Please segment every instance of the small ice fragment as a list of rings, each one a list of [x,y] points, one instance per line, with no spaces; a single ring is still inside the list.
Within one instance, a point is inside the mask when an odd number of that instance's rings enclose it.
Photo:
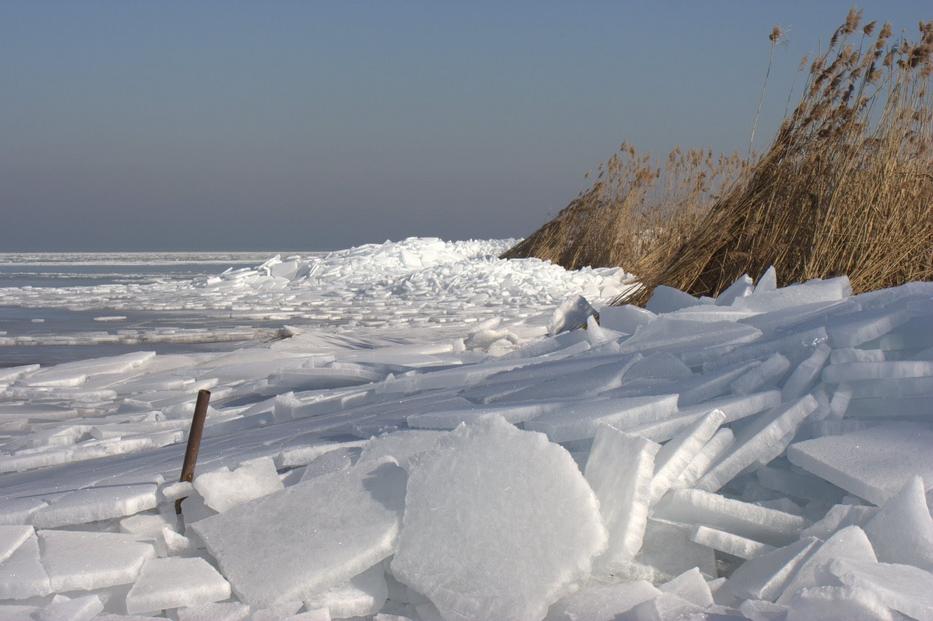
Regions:
[[[189,558],[170,557],[149,560],[143,567],[137,580],[126,596],[126,607],[129,614],[143,613],[208,603],[226,599],[230,596],[230,585],[221,575],[202,558]]]
[[[224,512],[235,506],[283,489],[283,485],[277,474],[276,467],[272,458],[266,457],[245,462],[232,471],[224,468],[196,476],[193,483],[195,489],[202,497],[206,505],[220,513]]]
[[[383,563],[379,563],[373,567],[352,578],[349,582],[338,585],[305,599],[304,604],[306,610],[327,609],[331,617],[337,619],[353,617],[362,617],[372,615],[379,611],[385,603],[388,593]]]
[[[701,574],[698,568],[694,568],[684,572],[673,579],[659,586],[659,588],[662,592],[674,594],[687,600],[701,607],[705,608],[714,605],[713,597],[708,584]]]
[[[589,316],[599,317],[598,313],[583,296],[578,295],[566,298],[554,312],[548,325],[548,335],[555,335],[564,331],[585,327]]]

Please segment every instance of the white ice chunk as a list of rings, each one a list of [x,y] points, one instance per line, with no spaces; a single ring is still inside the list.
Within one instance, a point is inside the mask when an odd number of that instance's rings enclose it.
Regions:
[[[141,485],[105,486],[78,490],[64,495],[54,500],[49,506],[41,508],[33,514],[31,520],[36,528],[53,528],[127,516],[157,507],[156,485],[142,484]]]
[[[696,489],[678,489],[665,496],[655,509],[655,515],[660,518],[691,524],[708,526],[774,545],[783,545],[795,539],[797,535],[808,523],[804,518],[781,511],[767,508]]]
[[[175,613],[177,617],[178,621],[245,621],[250,613],[250,609],[247,605],[237,602],[221,602],[217,603],[208,603],[190,607],[180,608]]]
[[[751,539],[716,529],[704,526],[697,526],[692,530],[691,540],[697,543],[742,559],[751,559],[776,549],[773,546]]]
[[[221,513],[247,501],[264,496],[283,489],[283,485],[278,476],[275,464],[271,456],[245,462],[233,471],[224,468],[196,476],[193,482],[194,488],[202,497],[207,506]]]
[[[304,604],[306,610],[327,609],[331,617],[337,619],[353,617],[362,617],[375,614],[382,608],[388,595],[388,591],[383,564],[380,563],[352,578],[349,582],[332,587],[327,590],[305,599]]]
[[[933,621],[933,574],[915,567],[907,565],[865,562],[844,558],[830,559],[826,570],[834,576],[845,586],[861,589],[874,593],[883,604],[918,621]]]
[[[927,571],[933,571],[933,518],[927,505],[923,480],[918,476],[913,476],[900,491],[884,504],[881,508],[863,527],[865,532],[872,544],[879,561],[887,563],[895,563],[913,565]]]
[[[642,325],[633,336],[622,343],[620,351],[624,353],[639,352],[667,351],[674,353],[687,349],[698,349],[714,346],[736,345],[753,341],[761,337],[762,332],[754,327],[730,321],[696,321],[662,316],[649,323]]]
[[[0,525],[0,565],[7,559],[24,543],[34,534],[34,530],[32,526],[18,525]]]
[[[520,431],[499,417],[491,417],[453,431],[444,447],[413,469],[408,484],[403,528],[391,571],[400,580],[429,597],[447,620],[486,618],[543,618],[549,606],[572,590],[574,583],[589,575],[593,557],[606,550],[607,535],[599,515],[598,501],[567,451],[550,443],[544,435]]]
[[[401,466],[407,470],[415,457],[433,448],[446,433],[438,431],[420,430],[408,430],[388,434],[372,439],[364,446],[358,462],[361,464],[367,462],[374,463],[387,457],[391,457]]]
[[[894,621],[891,612],[872,591],[848,587],[822,586],[806,588],[797,593],[789,603],[786,621],[836,621],[842,619],[849,621]]]
[[[684,572],[673,579],[659,586],[659,588],[662,592],[674,594],[701,607],[705,608],[714,605],[712,593],[709,586],[697,567]]]
[[[12,599],[16,600],[47,595],[51,589],[48,575],[40,560],[40,555],[38,539],[34,535],[26,540],[8,559],[0,563],[0,600]]]
[[[760,555],[742,564],[731,576],[724,587],[738,598],[773,601],[780,596],[789,581],[800,567],[813,553],[819,544],[819,540],[813,537],[807,537],[789,545]]]
[[[823,518],[801,532],[801,537],[810,536],[825,540],[840,529],[853,525],[862,526],[879,510],[875,507],[859,505],[837,504],[830,508]]]
[[[0,525],[8,525],[25,524],[29,523],[31,515],[36,511],[48,504],[40,498],[23,498],[21,499],[4,499],[0,508]]]
[[[818,547],[800,567],[776,601],[780,604],[789,604],[797,592],[804,588],[825,585],[826,581],[824,565],[831,560],[842,558],[860,561],[876,562],[876,558],[869,540],[862,529],[857,526],[849,526],[837,532]]]
[[[156,555],[151,544],[136,541],[131,535],[110,533],[54,530],[39,531],[42,551],[42,561],[48,573],[52,591],[63,592],[80,590],[89,591],[133,582],[146,561]]]
[[[786,373],[790,366],[790,361],[780,353],[774,353],[761,364],[750,369],[744,374],[732,382],[731,387],[736,394],[747,395],[764,387],[770,387],[779,381]]]
[[[620,306],[613,306],[605,307],[600,310],[600,324],[604,327],[619,332],[630,334],[634,333],[637,327],[650,322],[655,319],[656,314],[646,309],[632,305],[627,304]]]
[[[743,274],[730,286],[720,293],[715,302],[716,305],[725,306],[731,305],[736,300],[751,295],[755,289],[753,279],[747,274]]]
[[[678,523],[652,517],[648,519],[643,546],[635,560],[639,564],[652,568],[654,573],[651,579],[656,582],[670,579],[694,567],[698,567],[702,573],[708,576],[716,576],[716,562],[713,550],[705,546],[699,545],[690,540],[692,528],[689,524]],[[626,569],[623,564],[617,567],[609,566],[619,576]]]
[[[827,436],[792,444],[787,451],[787,458],[795,465],[822,478],[847,491],[877,505],[882,504],[904,487],[912,476],[919,475],[926,481],[933,481],[933,431],[926,427],[907,423],[884,423],[870,428],[841,435]]]
[[[585,586],[575,593],[560,600],[550,608],[545,621],[612,621],[638,604],[660,595],[660,591],[649,582],[642,580],[632,582],[603,584],[596,583]]]
[[[806,359],[798,365],[785,382],[782,388],[782,398],[786,401],[797,399],[807,393],[815,385],[832,349],[822,343],[815,347],[813,353]]]
[[[751,425],[740,433],[730,452],[711,468],[698,482],[697,487],[707,491],[717,491],[749,466],[755,463],[766,464],[781,454],[802,422],[818,407],[818,403],[812,395],[807,395],[794,402],[783,405],[753,421]]]
[[[624,433],[608,425],[602,425],[597,432],[585,468],[585,476],[597,497],[601,514],[609,535],[609,540],[605,558],[610,561],[621,561],[633,559],[642,546],[648,515],[651,493],[651,484],[655,468],[655,456],[661,446],[646,439]]]
[[[553,443],[592,438],[600,424],[608,424],[623,428],[628,426],[670,417],[677,413],[677,394],[672,394],[610,399],[588,402],[568,403],[566,408],[553,413],[545,414],[524,424],[527,429],[546,433]]]
[[[812,280],[804,283],[771,290],[763,290],[760,282],[753,295],[736,299],[732,306],[762,312],[773,312],[788,307],[819,302],[837,301],[850,296],[852,292],[848,277],[843,276],[824,280]]]
[[[554,335],[567,330],[571,330],[584,327],[587,322],[587,318],[592,315],[597,315],[595,310],[583,296],[577,295],[566,298],[552,314],[548,327],[548,335]]]
[[[693,424],[677,434],[659,450],[655,460],[655,472],[650,485],[650,501],[653,505],[670,489],[673,483],[710,440],[726,419],[726,414],[719,410],[713,410]]]
[[[720,460],[730,448],[734,442],[734,434],[730,428],[720,428],[714,435],[693,458],[671,486],[677,488],[686,488],[693,487],[696,483],[708,470],[710,465]]]
[[[143,613],[220,601],[229,597],[231,592],[229,583],[212,567],[203,558],[188,558],[170,557],[149,560],[143,567],[139,577],[126,596],[126,608],[130,614]]]
[[[700,304],[701,302],[695,297],[689,294],[674,288],[663,285],[658,285],[653,291],[645,307],[648,310],[657,314],[674,312],[679,309]]]
[[[103,610],[103,604],[97,595],[91,595],[71,599],[57,594],[49,604],[33,617],[38,621],[89,621],[97,617],[98,613]]]
[[[277,602],[294,600],[345,582],[390,555],[394,549],[405,492],[405,471],[392,464],[383,464],[377,467],[354,468],[325,475],[291,486],[282,491],[248,502],[194,524],[192,528],[202,539],[241,599],[255,606],[266,606]]]

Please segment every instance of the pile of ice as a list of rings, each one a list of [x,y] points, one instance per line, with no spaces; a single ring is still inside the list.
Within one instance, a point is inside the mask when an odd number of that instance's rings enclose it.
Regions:
[[[551,309],[572,291],[593,300],[607,302],[630,286],[630,277],[617,267],[571,271],[538,259],[502,260],[497,257],[518,240],[445,241],[434,238],[410,238],[400,241],[366,245],[335,252],[302,256],[274,257],[255,267],[231,268],[220,274],[188,280],[167,279],[154,283],[119,283],[70,287],[0,287],[0,305],[80,310],[106,309],[115,313],[133,311],[180,311],[247,320],[281,321],[355,329],[447,324],[459,325],[491,319],[518,321]],[[124,343],[166,340],[166,335],[114,333],[108,336]],[[0,345],[29,345],[11,338]]]
[[[1,372],[7,399],[23,399],[0,410],[5,455],[0,461],[0,544],[0,619],[254,619],[500,620],[849,619],[933,619],[933,283],[920,283],[854,296],[845,277],[776,288],[773,271],[756,284],[744,277],[714,301],[661,287],[645,309],[591,306],[571,298],[554,311],[549,332],[498,357],[467,345],[509,340],[506,328],[490,322],[451,341],[449,333],[415,342],[389,338],[325,349],[320,334],[223,355],[161,356],[146,354]],[[191,400],[201,386],[215,391],[194,483],[176,483]],[[152,442],[144,450],[124,451],[121,443]],[[74,459],[75,452],[94,450],[93,457]],[[173,510],[183,497],[181,519]]]

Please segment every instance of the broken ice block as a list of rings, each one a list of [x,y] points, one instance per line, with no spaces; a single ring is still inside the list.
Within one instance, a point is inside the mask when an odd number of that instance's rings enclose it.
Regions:
[[[731,450],[703,476],[697,484],[698,489],[715,492],[748,467],[755,463],[766,464],[782,453],[799,426],[819,406],[812,394],[805,397],[779,407],[753,421],[749,427],[740,432]]]
[[[738,598],[773,601],[780,596],[788,582],[795,574],[799,568],[812,554],[819,544],[819,540],[813,537],[807,537],[789,545],[760,555],[742,564],[731,576],[724,587]]]
[[[543,415],[525,423],[527,429],[545,433],[552,442],[562,442],[592,438],[600,424],[608,424],[625,428],[630,421],[638,421],[635,424],[671,417],[677,412],[677,394],[666,394],[649,396],[586,401],[575,403],[569,402],[565,409]]]
[[[764,387],[770,387],[777,383],[786,373],[790,367],[790,362],[783,354],[775,353],[770,356],[759,365],[752,368],[732,382],[731,386],[734,393],[742,395],[747,395]]]
[[[864,524],[863,529],[871,542],[878,559],[883,562],[913,565],[922,569],[933,572],[933,518],[927,505],[923,481],[919,476],[913,476],[901,490],[884,504],[877,513]]]
[[[97,595],[90,595],[72,599],[62,595],[56,595],[48,605],[33,616],[36,621],[90,621],[96,618],[103,608],[103,604]]]
[[[655,459],[655,473],[650,485],[650,500],[652,504],[658,501],[671,487],[673,483],[697,454],[702,450],[704,446],[713,436],[726,419],[726,415],[721,410],[713,410],[695,423],[677,434],[659,450]]]
[[[631,582],[603,584],[597,583],[584,586],[577,592],[562,599],[551,607],[544,621],[612,621],[638,604],[660,595],[660,591],[647,581],[639,580]]]
[[[799,591],[789,603],[786,621],[835,621],[841,619],[852,621],[893,621],[894,617],[888,607],[871,591],[849,587],[824,586],[806,588]]]
[[[907,423],[884,423],[868,429],[807,440],[790,445],[786,456],[795,465],[849,492],[880,506],[900,490],[913,475],[920,475],[926,481],[933,481],[933,431],[924,426]]]
[[[0,564],[0,599],[11,599],[16,600],[47,595],[51,590],[48,574],[40,561],[38,538],[31,536],[13,552],[11,556]]]
[[[876,558],[868,538],[858,526],[849,526],[837,532],[819,546],[801,565],[776,601],[780,604],[788,604],[796,594],[801,589],[825,584],[824,565],[831,560],[842,558],[860,561],[876,562]]]
[[[32,526],[18,525],[0,525],[0,565],[7,559],[27,540],[34,534],[34,530]]]
[[[156,485],[144,484],[143,485],[105,486],[78,490],[64,495],[54,500],[49,506],[41,508],[32,515],[31,520],[35,528],[54,528],[126,516],[157,507]]]
[[[651,494],[651,484],[655,468],[655,458],[660,446],[646,439],[627,434],[609,425],[602,425],[597,432],[585,468],[585,476],[599,501],[600,512],[609,534],[609,542],[605,557],[609,561],[632,560],[641,548],[647,521]]]
[[[521,431],[496,416],[457,428],[443,445],[413,468],[408,483],[403,526],[390,570],[399,580],[427,596],[447,620],[486,618],[543,618],[551,604],[572,591],[575,583],[590,574],[593,558],[605,550],[608,538],[599,513],[598,501],[569,454],[540,434]]]
[[[782,400],[788,401],[800,398],[813,388],[832,350],[826,345],[822,343],[815,347],[813,353],[806,359],[798,365],[785,382],[782,388]]]
[[[696,566],[706,576],[716,576],[716,562],[713,550],[707,547],[696,544],[689,538],[693,527],[689,525],[651,517],[648,521],[642,548],[634,561],[653,570],[652,581],[668,580]],[[610,564],[610,569],[617,575],[623,575],[622,566],[618,569]]]
[[[52,591],[61,592],[82,590],[89,591],[133,582],[146,561],[156,555],[151,544],[136,541],[131,535],[113,533],[52,530],[45,530],[38,533],[42,546],[42,561],[48,573]]]
[[[278,476],[275,464],[272,458],[266,457],[245,462],[232,471],[225,467],[196,476],[193,482],[194,488],[201,496],[207,506],[221,513],[239,504],[283,489],[283,485]]]
[[[228,598],[230,594],[230,585],[221,575],[202,558],[189,558],[170,557],[154,559],[147,562],[135,583],[126,596],[126,609],[130,614],[150,612],[214,602]]]
[[[349,582],[338,585],[305,599],[304,605],[307,610],[327,609],[331,617],[337,619],[355,617],[364,617],[377,613],[385,604],[388,592],[383,564],[379,563],[373,567],[352,578]]]
[[[553,313],[548,324],[548,335],[554,335],[567,330],[571,330],[584,327],[589,316],[594,315],[598,318],[598,313],[583,296],[577,295],[566,298]]]
[[[677,489],[670,492],[655,508],[655,515],[660,518],[696,525],[703,525],[715,528],[774,545],[783,545],[795,539],[797,534],[809,523],[802,517],[744,502],[696,489]]]
[[[405,472],[395,464],[385,463],[377,466],[356,467],[320,476],[237,506],[225,512],[197,522],[191,526],[214,557],[240,599],[254,606],[267,606],[278,602],[296,600],[347,581],[393,553],[405,492]]]
[[[730,428],[720,428],[715,434],[691,460],[687,466],[674,482],[672,487],[679,488],[686,488],[693,487],[698,480],[707,472],[710,465],[720,460],[730,448],[734,442],[734,434]]]
[[[861,589],[871,592],[886,606],[919,621],[930,621],[933,617],[933,574],[915,567],[907,565],[867,562],[844,558],[830,559],[825,570],[845,586]]]
[[[776,549],[773,546],[731,533],[704,526],[697,526],[692,530],[691,540],[697,543],[742,559],[751,559]]]
[[[657,314],[668,313],[675,311],[679,309],[700,304],[700,302],[696,297],[672,287],[662,285],[658,285],[653,291],[645,307],[647,310]]]

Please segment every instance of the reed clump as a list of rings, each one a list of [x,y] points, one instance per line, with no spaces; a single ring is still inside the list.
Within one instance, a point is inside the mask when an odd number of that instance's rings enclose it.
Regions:
[[[610,159],[598,169],[592,186],[578,196],[554,218],[521,242],[503,254],[503,258],[538,257],[574,270],[583,267],[622,266],[636,274],[643,258],[651,254],[659,247],[671,247],[695,227],[715,199],[749,169],[749,161],[737,154],[714,156],[711,151],[675,148],[662,163],[647,154],[642,154],[625,142]]]
[[[771,146],[750,170],[749,174],[714,203],[681,240],[655,245],[639,263],[638,274],[646,287],[618,302],[645,302],[654,286],[665,284],[699,295],[716,295],[744,273],[757,276],[774,264],[781,284],[848,274],[856,292],[933,278],[933,88],[933,23],[920,22],[918,39],[893,38],[891,25],[861,24],[861,12],[853,9],[831,38],[829,48],[813,60],[800,102],[783,122]]]

